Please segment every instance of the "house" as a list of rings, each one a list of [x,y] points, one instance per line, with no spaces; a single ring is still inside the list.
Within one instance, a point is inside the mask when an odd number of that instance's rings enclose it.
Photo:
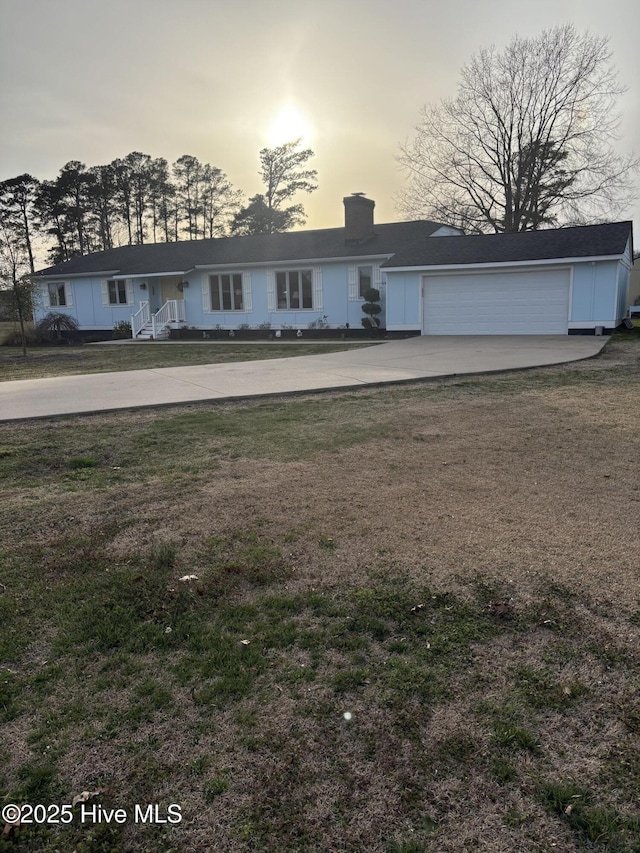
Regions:
[[[374,202],[358,192],[344,199],[344,227],[279,234],[127,246],[72,259],[37,273],[41,298],[35,320],[52,310],[72,313],[83,332],[107,332],[120,322],[131,321],[133,338],[165,338],[171,328],[185,326],[203,330],[248,328],[301,329],[317,326],[361,328],[363,296],[372,285],[382,293],[383,323],[389,331],[420,334],[555,333],[616,327],[626,315],[628,272],[632,255],[631,222],[507,235],[464,236],[459,229],[426,220],[374,224]]]
[[[419,329],[422,334],[562,334],[613,330],[627,317],[629,278],[633,254],[631,221],[606,224],[505,234],[450,236],[423,242],[398,253],[382,265],[387,281],[387,330]]]

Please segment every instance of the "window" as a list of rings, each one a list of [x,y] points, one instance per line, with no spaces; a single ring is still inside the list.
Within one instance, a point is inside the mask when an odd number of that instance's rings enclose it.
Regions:
[[[49,307],[67,307],[67,299],[65,285],[63,282],[56,282],[54,283],[49,283],[48,285]]]
[[[302,270],[280,271],[276,273],[276,284],[277,310],[313,309],[313,277],[311,269]]]
[[[209,276],[211,311],[243,311],[244,307],[242,273],[234,274],[218,274]]]
[[[125,280],[110,280],[107,282],[108,292],[108,301],[109,305],[124,305],[128,304],[127,289]]]
[[[360,266],[358,269],[358,293],[360,299],[365,299],[365,295],[369,289],[373,287],[373,266]]]
[[[373,289],[379,290],[382,294],[381,288],[384,287],[384,277],[378,263],[359,264],[350,264],[348,268],[348,283],[349,301],[364,301],[368,290]]]
[[[117,279],[101,281],[102,303],[103,306],[112,308],[121,306],[134,304],[134,288],[132,280]]]

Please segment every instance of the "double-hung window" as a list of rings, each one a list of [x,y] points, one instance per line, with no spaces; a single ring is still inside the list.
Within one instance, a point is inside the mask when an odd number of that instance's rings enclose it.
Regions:
[[[124,305],[128,304],[128,298],[126,282],[125,280],[110,280],[107,282],[108,294],[108,301],[109,305]]]
[[[102,305],[105,307],[116,308],[120,306],[130,305],[134,305],[134,288],[132,280],[116,279],[110,280],[103,280],[101,284],[102,292]]]
[[[67,307],[67,293],[64,282],[52,282],[48,284],[48,289],[49,307]]]
[[[244,311],[244,306],[242,273],[236,273],[234,274],[214,274],[209,276],[210,296],[211,311]]]
[[[276,272],[276,286],[277,306],[278,310],[313,309],[313,274],[311,269],[280,271]]]
[[[381,288],[384,288],[384,277],[382,272],[378,263],[359,264],[350,264],[348,270],[349,296],[349,301],[359,301],[366,300],[366,294],[371,288],[382,292]]]

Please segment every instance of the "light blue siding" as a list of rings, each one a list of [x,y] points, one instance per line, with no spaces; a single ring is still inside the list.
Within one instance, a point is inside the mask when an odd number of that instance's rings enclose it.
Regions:
[[[349,278],[349,263],[336,262],[321,264],[294,263],[275,267],[250,267],[225,269],[224,273],[251,271],[252,311],[204,311],[202,292],[203,282],[207,285],[210,272],[222,272],[222,270],[200,271],[187,277],[190,286],[184,290],[185,325],[206,328],[237,328],[244,324],[255,327],[268,322],[274,330],[286,326],[298,329],[304,329],[317,320],[322,320],[334,328],[344,326],[348,323],[352,328],[361,328],[361,320],[364,316],[362,309],[363,300],[350,300],[348,284]],[[322,287],[322,305],[318,308],[299,310],[269,310],[267,278],[269,269],[278,270],[307,269],[320,266]],[[381,288],[383,309],[384,318],[384,288]]]
[[[629,284],[630,272],[629,268],[621,264],[618,271],[618,295],[616,317],[618,324],[627,316],[627,312],[629,301]]]
[[[417,272],[393,272],[387,274],[387,326],[388,330],[421,329],[421,274]]]
[[[573,264],[571,299],[570,328],[594,328],[597,324],[611,328],[617,326],[626,313],[626,304],[629,272],[625,264],[617,261],[578,262]],[[418,329],[422,327],[421,308],[421,275],[430,271],[426,267],[424,271],[388,272],[387,301],[387,328],[391,330]],[[534,267],[527,265],[520,268],[524,273]],[[481,271],[469,268],[470,273]]]
[[[631,238],[630,236],[625,249],[623,261],[619,266],[618,273],[618,295],[617,314],[619,323],[627,316],[629,307],[632,301],[630,292],[631,284],[631,272],[634,265]]]
[[[140,289],[140,283],[146,279],[134,279],[134,305],[103,305],[102,298],[102,284],[106,279],[99,277],[73,279],[69,281],[71,289],[73,304],[68,307],[48,307],[46,295],[48,290],[48,283],[41,283],[40,288],[41,296],[38,300],[38,306],[34,312],[36,322],[50,311],[62,312],[74,317],[78,322],[80,329],[111,329],[121,321],[129,322],[132,314],[139,309],[141,300],[148,300],[148,291]]]
[[[320,263],[292,263],[287,265],[198,270],[187,275],[184,280],[188,282],[182,293],[185,312],[185,325],[205,329],[238,329],[242,324],[254,328],[267,323],[275,330],[284,326],[304,330],[319,319],[333,328],[348,326],[357,329],[362,327],[362,300],[349,298],[349,270],[352,265],[378,264],[381,259],[362,259]],[[570,329],[591,328],[597,325],[615,327],[626,314],[630,261],[578,261],[572,263]],[[132,279],[134,305],[103,305],[102,286],[105,278],[94,276],[69,280],[73,299],[73,305],[57,309],[76,317],[81,329],[112,329],[118,322],[127,321],[140,308],[141,302],[149,300],[154,310],[160,308],[161,277],[141,276]],[[422,307],[421,284],[425,270],[390,272],[381,276],[380,288],[383,306],[382,323],[391,331],[422,329]],[[317,267],[321,272],[321,304],[309,310],[269,310],[268,289],[268,270],[305,269]],[[251,310],[214,312],[204,310],[203,282],[208,282],[209,272],[250,273]],[[35,314],[38,320],[49,310],[43,298]],[[41,285],[42,294],[47,294],[47,282]],[[524,273],[533,266],[521,266]],[[469,273],[479,271],[469,267]]]
[[[578,263],[574,264],[571,314],[570,323],[585,323],[591,326],[601,324],[610,326],[617,325],[616,279],[618,270],[618,261],[599,261],[595,262]]]

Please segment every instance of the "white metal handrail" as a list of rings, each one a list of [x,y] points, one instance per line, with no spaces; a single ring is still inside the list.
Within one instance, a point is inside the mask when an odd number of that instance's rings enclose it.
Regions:
[[[149,322],[150,318],[149,302],[148,301],[141,301],[139,310],[131,316],[131,324],[132,338],[135,338],[141,329]]]

